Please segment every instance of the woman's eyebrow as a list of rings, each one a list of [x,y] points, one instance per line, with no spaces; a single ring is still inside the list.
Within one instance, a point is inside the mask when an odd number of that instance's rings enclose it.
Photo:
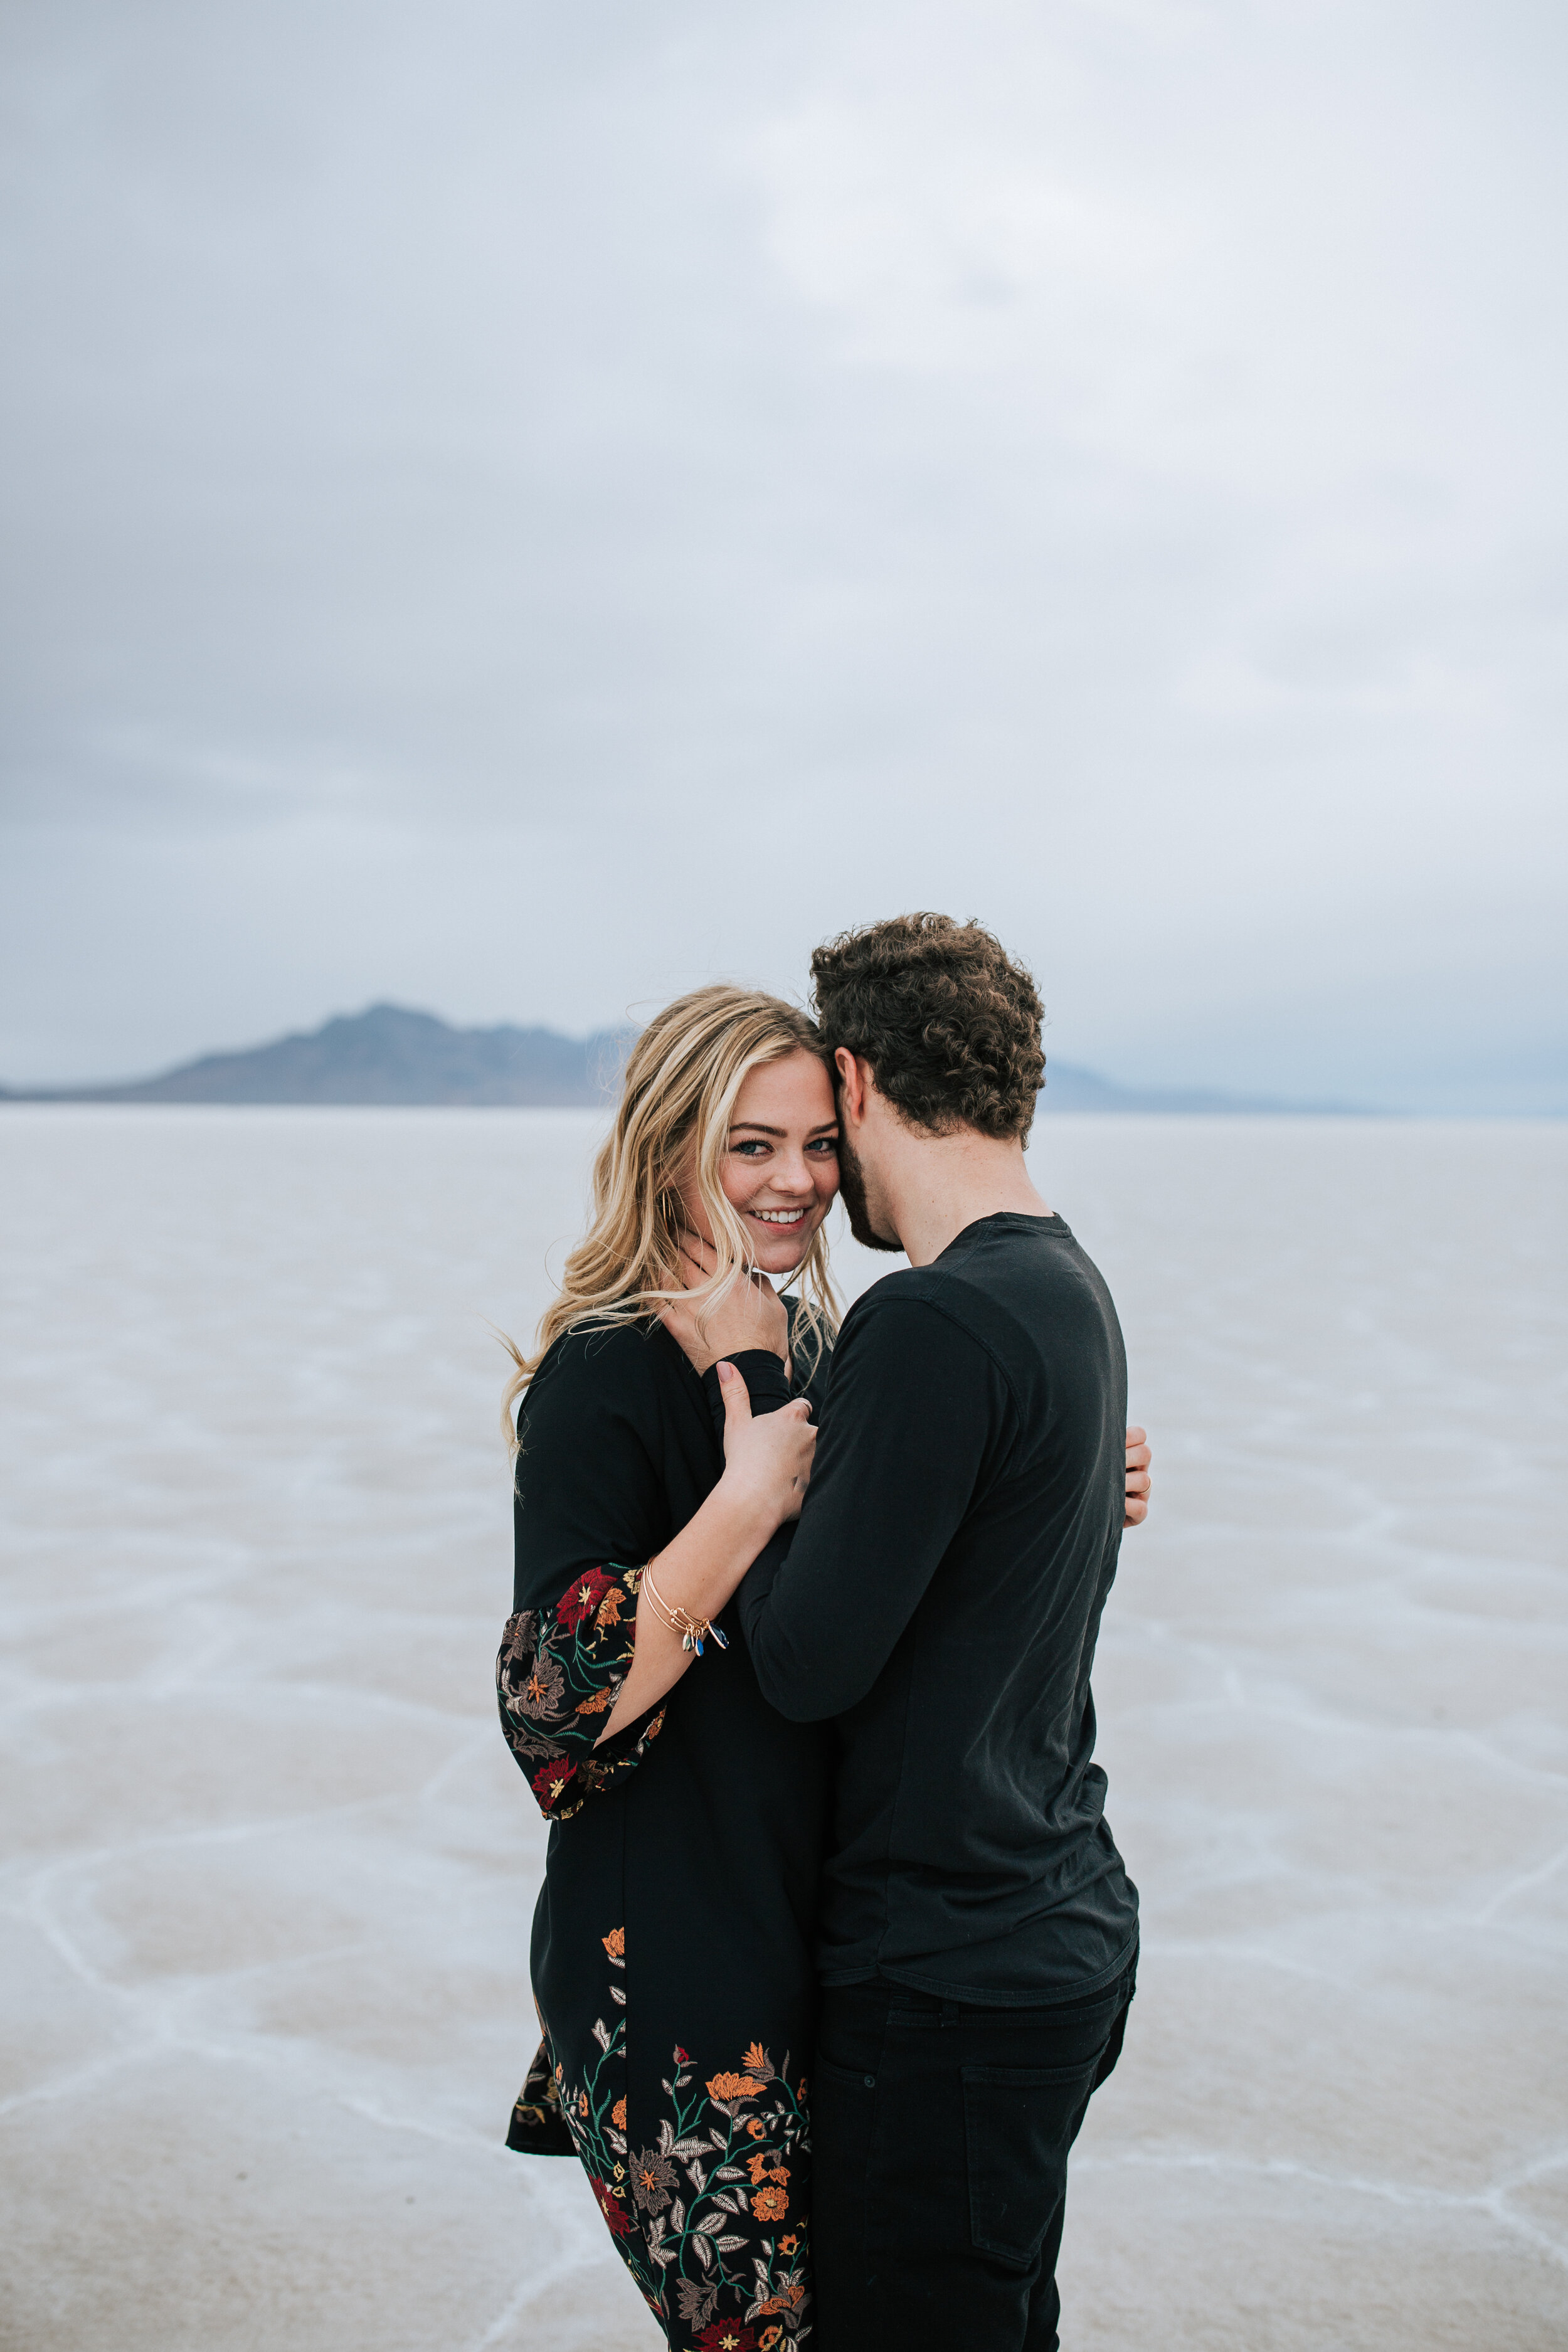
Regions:
[[[788,1130],[756,1121],[734,1121],[727,1131],[732,1135],[742,1130],[778,1138],[786,1137]],[[836,1118],[822,1123],[807,1131],[809,1137],[837,1130],[838,1123]]]

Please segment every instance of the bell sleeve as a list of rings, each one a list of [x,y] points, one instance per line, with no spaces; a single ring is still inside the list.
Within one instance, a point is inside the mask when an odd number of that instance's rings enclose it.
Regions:
[[[663,1704],[597,1745],[633,1659],[636,1615],[643,1566],[668,1540],[668,1509],[650,1446],[658,1429],[647,1334],[634,1328],[567,1335],[532,1381],[522,1404],[514,1504],[516,1543],[514,1609],[504,1630],[497,1661],[498,1700],[503,1734],[545,1818],[562,1822],[635,1769],[664,1724]]]

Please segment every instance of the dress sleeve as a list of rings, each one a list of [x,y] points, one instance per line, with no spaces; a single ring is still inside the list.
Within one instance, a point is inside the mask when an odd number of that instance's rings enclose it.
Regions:
[[[631,1664],[642,1566],[668,1541],[668,1505],[654,1459],[658,1413],[645,1335],[634,1329],[570,1335],[529,1388],[521,1412],[515,1497],[516,1563],[513,1613],[506,1624],[497,1661],[497,1689],[503,1734],[545,1817],[562,1822],[637,1766],[665,1720],[662,1705],[598,1748],[596,1741]]]

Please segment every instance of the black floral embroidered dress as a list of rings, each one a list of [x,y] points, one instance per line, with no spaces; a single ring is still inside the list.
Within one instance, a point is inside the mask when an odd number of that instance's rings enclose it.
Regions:
[[[730,1647],[710,1643],[661,1707],[595,1751],[595,1743],[627,1668],[641,1570],[697,1511],[723,1470],[716,1376],[700,1380],[676,1342],[657,1323],[569,1334],[552,1348],[527,1392],[520,1431],[514,1606],[497,1665],[505,1736],[552,1827],[531,1948],[532,1982],[545,2038],[516,2106],[508,2144],[527,2153],[577,2154],[622,2258],[680,2352],[787,2352],[809,2334],[807,2071],[816,2006],[812,1943],[831,1748],[824,1727],[789,1724],[762,1699],[732,1609],[719,1619]],[[740,1357],[755,1411],[775,1409],[790,1393],[778,1358]]]

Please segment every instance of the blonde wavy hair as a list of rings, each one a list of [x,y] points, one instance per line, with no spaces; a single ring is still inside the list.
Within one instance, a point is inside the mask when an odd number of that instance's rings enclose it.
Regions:
[[[566,1259],[560,1291],[539,1324],[531,1356],[504,1341],[515,1369],[504,1396],[503,1426],[515,1452],[515,1409],[550,1347],[562,1334],[584,1327],[604,1328],[643,1321],[688,1290],[681,1277],[680,1244],[689,1231],[680,1191],[693,1178],[714,1238],[717,1264],[699,1325],[752,1264],[742,1219],[723,1192],[720,1173],[737,1097],[749,1072],[803,1050],[823,1059],[819,1033],[806,1015],[780,999],[725,983],[692,991],[663,1009],[638,1035],[626,1063],[615,1120],[595,1160],[590,1229]],[[837,1329],[840,1308],[830,1280],[826,1233],[820,1226],[789,1283],[799,1289],[795,1331],[813,1369]]]

